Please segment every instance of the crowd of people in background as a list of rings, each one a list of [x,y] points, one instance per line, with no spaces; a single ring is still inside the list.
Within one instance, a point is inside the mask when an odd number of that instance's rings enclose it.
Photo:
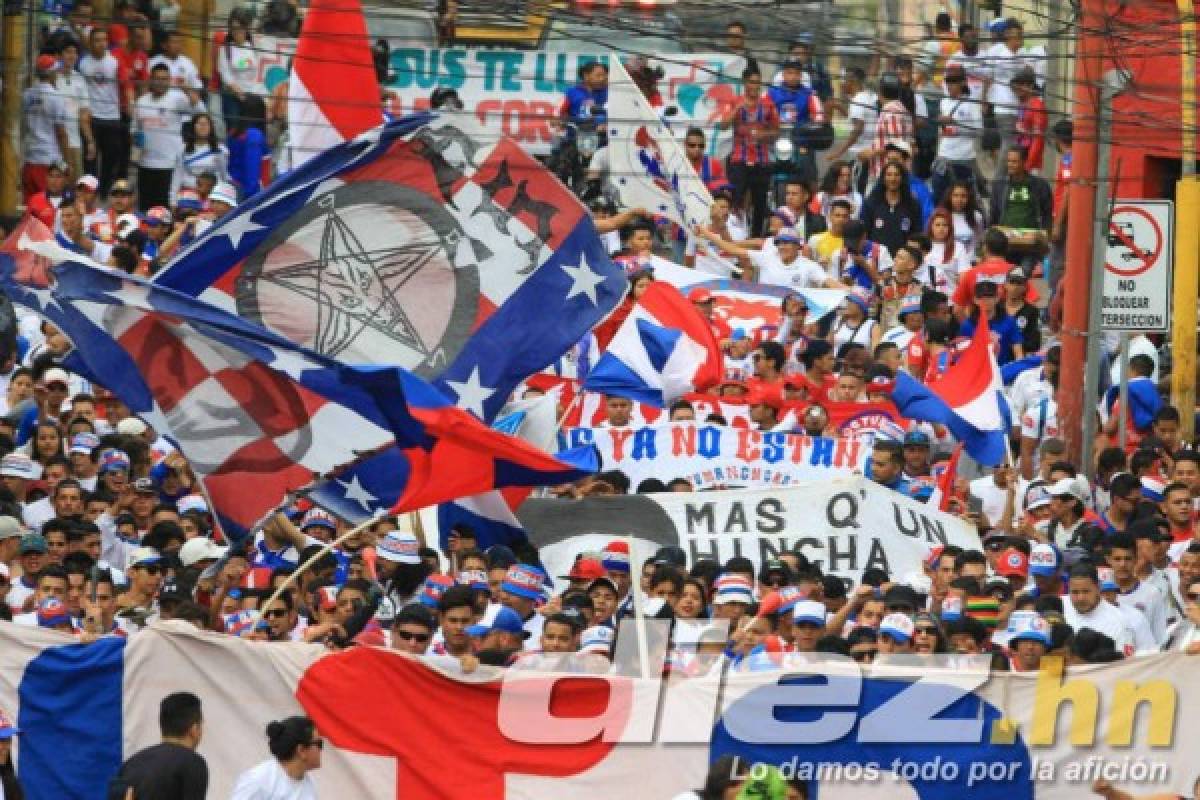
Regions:
[[[834,82],[806,40],[797,42],[776,74],[765,74],[737,22],[728,31],[749,57],[740,102],[722,123],[733,130],[733,150],[723,164],[705,155],[705,131],[690,128],[679,136],[712,192],[711,221],[688,234],[600,198],[591,205],[613,255],[630,276],[625,316],[664,260],[718,267],[745,281],[794,289],[780,302],[783,324],[749,330],[728,325],[709,291],[688,294],[721,342],[723,381],[711,392],[748,409],[746,425],[762,430],[832,434],[828,405],[886,400],[900,371],[926,383],[945,373],[983,318],[991,331],[996,360],[1010,371],[1012,462],[991,470],[966,462],[945,505],[979,531],[980,548],[936,547],[915,575],[869,569],[851,583],[797,549],[758,565],[746,558],[692,560],[676,546],[637,560],[620,537],[600,550],[581,552],[567,575],[548,575],[532,545],[481,547],[475,531],[460,525],[441,543],[391,516],[346,539],[347,523],[303,499],[287,498],[247,542],[225,541],[186,457],[109,392],[61,368],[70,344],[48,320],[23,316],[19,351],[0,373],[0,617],[91,641],[107,636],[133,636],[155,620],[180,620],[207,631],[264,642],[318,642],[332,649],[383,646],[465,673],[484,666],[600,672],[612,669],[620,621],[635,613],[673,625],[666,671],[680,681],[717,670],[780,670],[793,655],[838,654],[865,664],[885,655],[983,654],[995,670],[1036,671],[1048,655],[1087,665],[1164,651],[1200,654],[1200,453],[1179,435],[1182,413],[1161,398],[1169,360],[1144,337],[1120,380],[1145,386],[1124,410],[1110,392],[1095,410],[1104,423],[1094,464],[1069,459],[1057,419],[1056,289],[1062,272],[1072,132],[1068,118],[1050,125],[1044,102],[1045,51],[1027,44],[1017,20],[1003,20],[989,45],[975,27],[942,14],[920,52],[881,59],[879,75],[854,67]],[[170,27],[124,1],[111,24],[99,24],[83,0],[48,28],[24,106],[24,202],[65,248],[126,271],[149,276],[266,182],[268,104],[255,75],[251,19],[235,11],[218,56],[218,78],[207,84]],[[926,422],[874,436],[868,476],[881,486],[927,501],[956,444],[948,430]],[[144,798],[162,774],[187,774],[188,797],[203,797],[206,776],[194,753],[202,720],[198,699],[177,695],[163,701],[161,746],[129,759],[120,776]],[[267,729],[271,759],[240,778],[234,796],[313,796],[307,772],[320,766],[321,740],[310,721],[294,717]],[[610,469],[559,493],[574,496],[692,490],[671,475],[636,486]],[[809,309],[804,289],[848,289],[843,306],[820,318]],[[849,133],[819,156],[810,136],[837,114],[849,119]],[[20,796],[5,749],[16,728],[0,715],[0,774],[6,798]],[[802,168],[776,176],[772,144],[782,136],[795,140]],[[605,426],[632,427],[632,402],[608,397]],[[591,77],[565,115],[599,99],[604,83]],[[724,425],[680,400],[668,418]],[[215,90],[227,128],[221,136],[204,98]],[[602,351],[606,333],[598,328],[590,344]]]

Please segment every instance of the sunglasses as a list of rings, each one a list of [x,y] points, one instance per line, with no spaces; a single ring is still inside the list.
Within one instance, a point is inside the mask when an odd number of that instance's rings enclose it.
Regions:
[[[317,748],[319,750],[323,750],[324,743],[323,739],[317,739],[317,740],[307,743],[308,746]]]
[[[871,649],[851,653],[852,657],[856,662],[864,662],[873,661],[877,654],[877,649]]]
[[[263,617],[267,619],[280,618],[285,617],[288,612],[284,609],[274,609],[263,612]]]
[[[929,626],[918,626],[914,628],[916,633],[933,636],[937,636],[937,629],[933,627]]]
[[[416,633],[402,630],[400,631],[395,631],[395,635],[404,641],[410,641],[414,640],[419,643],[423,643],[429,641],[430,635],[426,633]]]

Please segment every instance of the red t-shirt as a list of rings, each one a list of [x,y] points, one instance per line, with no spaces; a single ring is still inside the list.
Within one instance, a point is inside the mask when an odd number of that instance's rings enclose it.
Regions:
[[[963,275],[953,295],[952,301],[955,306],[968,306],[973,304],[976,283],[979,276],[998,277],[1002,279],[1013,269],[1015,265],[1003,259],[990,258],[979,263]],[[1026,301],[1033,302],[1037,299],[1036,291],[1030,281],[1027,285]]]
[[[128,89],[132,86],[136,100],[139,89],[144,88],[149,79],[148,60],[148,54],[143,51],[130,51],[124,48],[119,48],[111,51],[119,66],[121,74],[120,79],[120,104],[122,112],[128,113],[130,109],[128,101]]]

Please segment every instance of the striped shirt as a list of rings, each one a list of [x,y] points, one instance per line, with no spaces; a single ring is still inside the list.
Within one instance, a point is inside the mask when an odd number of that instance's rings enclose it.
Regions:
[[[733,145],[729,162],[750,165],[766,165],[770,160],[768,144],[764,141],[754,141],[753,132],[765,129],[774,129],[778,127],[779,121],[778,113],[772,100],[765,94],[758,99],[757,105],[752,111],[743,106],[735,111],[733,125]]]
[[[874,141],[872,148],[880,153],[872,160],[871,173],[872,178],[880,176],[886,161],[886,155],[882,152],[889,141],[899,138],[910,143],[914,140],[914,126],[912,116],[899,99],[887,102],[882,108],[876,124]]]

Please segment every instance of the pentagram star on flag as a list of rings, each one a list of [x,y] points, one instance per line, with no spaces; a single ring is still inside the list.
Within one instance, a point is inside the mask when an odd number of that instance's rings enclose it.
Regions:
[[[604,282],[605,278],[592,270],[586,259],[586,255],[581,252],[578,266],[574,267],[563,265],[562,269],[572,278],[572,284],[567,293],[566,299],[569,300],[579,295],[586,295],[594,306],[597,302],[596,287]]]
[[[454,391],[458,399],[457,405],[476,414],[480,418],[484,417],[484,403],[496,392],[482,384],[478,367],[474,367],[466,381],[462,382],[447,380],[446,384]]]

